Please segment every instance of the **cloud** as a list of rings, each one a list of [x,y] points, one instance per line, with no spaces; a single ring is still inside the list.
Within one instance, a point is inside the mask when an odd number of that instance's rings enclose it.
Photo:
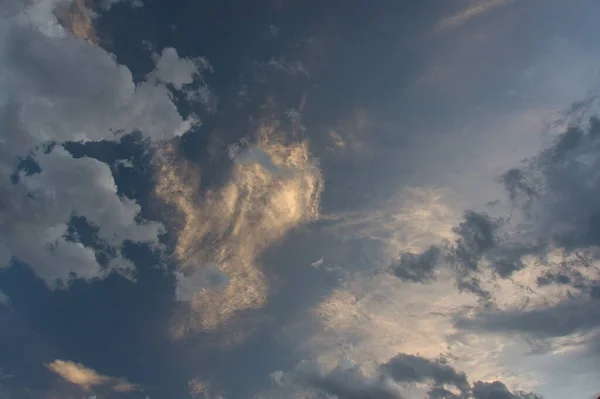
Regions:
[[[427,283],[435,277],[437,269],[444,267],[453,271],[456,275],[458,289],[474,293],[487,302],[491,299],[490,294],[482,288],[478,275],[482,270],[482,263],[500,277],[506,278],[525,267],[521,257],[537,252],[537,246],[533,244],[523,244],[514,239],[509,239],[502,230],[504,223],[503,219],[495,219],[486,214],[472,211],[464,212],[463,220],[456,226],[452,230],[456,238],[445,243],[431,246],[425,251],[421,253],[415,253],[408,251],[401,252],[399,260],[390,266],[389,272],[404,281]]]
[[[425,282],[433,278],[435,270],[440,260],[441,252],[440,247],[432,246],[427,250],[420,254],[415,254],[411,252],[405,252],[401,254],[400,261],[395,265],[391,266],[391,269],[394,275],[402,280],[418,282]]]
[[[92,32],[91,18],[84,21],[84,3],[45,1],[40,2],[3,2],[1,6],[0,63],[3,78],[0,82],[0,127],[4,133],[0,145],[0,221],[0,266],[6,267],[12,258],[25,262],[52,287],[67,282],[72,275],[87,279],[104,277],[113,269],[129,269],[133,266],[121,255],[120,248],[126,240],[147,242],[156,246],[162,225],[140,219],[140,208],[136,201],[119,196],[109,166],[88,157],[75,158],[61,146],[64,142],[114,140],[136,130],[149,140],[164,140],[183,134],[199,121],[193,116],[182,118],[172,100],[172,89],[186,92],[185,84],[201,81],[202,65],[178,56],[174,49],[166,49],[156,60],[156,69],[136,85],[128,68],[117,63],[115,57],[85,38]],[[67,234],[72,216],[83,218],[97,230],[98,239],[112,256],[107,269],[99,264],[90,243],[83,243]],[[65,17],[61,20],[73,33],[62,27],[54,12]],[[68,16],[84,24],[81,31]],[[24,161],[35,167],[29,170],[20,166]],[[166,73],[164,65],[169,65],[171,73]]]
[[[378,203],[363,211],[324,215],[322,219],[327,222],[327,227],[331,233],[343,240],[361,239],[370,240],[381,243],[384,248],[384,252],[382,262],[398,261],[398,254],[404,252],[408,253],[426,250],[434,243],[454,238],[453,227],[459,217],[449,199],[445,190],[420,187],[404,187],[401,191],[394,195],[393,199],[382,203]],[[404,262],[409,262],[410,255]]]
[[[74,158],[60,146],[49,153],[36,158],[42,172],[28,176],[22,175],[18,184],[5,188],[9,195],[5,197],[2,212],[3,223],[0,232],[7,251],[2,254],[5,260],[12,256],[27,264],[52,287],[57,282],[67,282],[71,273],[76,273],[78,277],[88,279],[102,276],[105,272],[96,260],[94,249],[67,237],[68,224],[72,215],[83,216],[93,226],[98,226],[98,239],[110,247],[119,249],[124,240],[157,243],[158,234],[162,231],[162,226],[155,222],[136,222],[141,208],[134,201],[118,196],[116,188],[109,166],[91,158]],[[129,265],[118,255],[114,260],[117,268]]]
[[[464,373],[458,372],[443,359],[433,360],[426,359],[415,355],[399,354],[382,367],[395,381],[408,382],[417,382],[429,379],[433,380],[437,388],[442,388],[446,385],[452,385],[460,390],[461,394],[467,396],[470,390],[467,377]]]
[[[349,361],[330,370],[324,370],[321,366],[308,362],[300,363],[293,372],[284,373],[280,371],[272,374],[277,376],[275,392],[281,397],[322,397],[311,393],[321,392],[341,399],[401,399],[411,397],[420,397],[454,399],[490,399],[494,398],[505,399],[541,399],[537,394],[521,391],[511,391],[500,381],[487,382],[477,381],[471,384],[466,374],[455,369],[444,358],[430,359],[419,356],[400,353],[387,362],[376,367],[375,371],[367,372],[363,366]],[[304,395],[298,393],[303,391]]]
[[[189,329],[215,330],[241,311],[263,307],[267,294],[267,282],[256,259],[262,251],[282,238],[292,229],[318,217],[320,195],[323,184],[321,173],[315,161],[311,156],[306,142],[284,139],[276,126],[266,122],[258,130],[255,144],[236,153],[228,181],[223,186],[203,192],[200,187],[201,173],[193,164],[177,158],[177,150],[173,147],[163,147],[161,151],[162,160],[158,165],[156,195],[180,213],[183,219],[178,230],[178,236],[173,255],[179,265],[178,284],[179,299],[187,302],[189,308],[183,322],[176,322],[175,335],[179,336]],[[222,273],[227,282],[224,286],[216,287],[200,283],[198,276],[208,268],[212,268]],[[198,281],[195,292],[192,281]],[[177,220],[173,218],[173,226],[177,227]]]
[[[506,386],[501,381],[496,381],[489,383],[478,381],[473,385],[473,395],[475,399],[540,399],[542,397],[531,393],[519,392],[510,392]]]
[[[201,73],[203,71],[213,72],[214,70],[209,61],[205,57],[187,58],[180,57],[176,49],[169,47],[162,50],[161,54],[154,54],[153,57],[156,65],[155,70],[150,73],[148,79],[157,82],[172,85],[173,88],[184,93],[189,101],[202,103],[209,111],[214,112],[217,104],[217,97],[212,93],[203,79]]]
[[[458,12],[453,15],[442,20],[437,26],[437,30],[443,30],[460,26],[465,24],[469,21],[494,9],[499,7],[508,5],[515,0],[476,0],[474,4]]]
[[[192,398],[193,399],[226,399],[219,393],[214,392],[210,387],[210,383],[203,381],[199,379],[192,379],[188,384],[189,392]]]
[[[88,7],[85,0],[72,0],[71,2],[60,4],[58,4],[55,12],[59,22],[66,28],[72,32],[75,36],[84,40],[93,45],[98,45],[98,39],[93,20],[95,13],[91,10]]]
[[[316,375],[308,379],[312,385],[321,390],[340,399],[403,399],[400,389],[394,382],[389,379],[385,378],[370,379],[366,377],[357,368],[353,368],[346,370],[335,370],[325,375]]]
[[[557,337],[567,336],[577,332],[586,332],[598,328],[600,324],[598,320],[598,300],[591,298],[571,298],[552,306],[528,310],[521,310],[515,309],[503,311],[493,310],[478,313],[474,318],[459,318],[456,324],[459,328],[491,332],[495,331],[506,332],[515,332],[526,333],[538,338]]]
[[[441,256],[433,256],[431,251],[404,253],[390,271],[402,280],[431,283],[434,269],[438,275],[444,270],[456,275],[459,289],[472,292],[485,299],[485,306],[458,311],[453,322],[456,329],[466,334],[475,334],[478,338],[519,339],[527,340],[531,350],[539,356],[551,353],[557,358],[563,358],[571,353],[578,353],[587,358],[597,356],[594,343],[599,332],[597,302],[600,277],[598,220],[600,193],[600,144],[597,133],[598,120],[593,116],[587,124],[567,119],[563,132],[555,137],[551,145],[517,167],[510,168],[497,179],[503,185],[511,205],[510,214],[503,218],[497,218],[474,212],[467,212],[463,220],[454,229],[456,239],[437,247]],[[479,385],[478,397],[521,398],[520,393],[510,393],[499,384]],[[583,378],[597,378],[597,374],[584,370],[577,370]],[[518,299],[508,299],[507,295],[516,294]]]
[[[597,183],[600,178],[597,168],[600,164],[600,141],[593,132],[594,118],[586,132],[580,127],[571,127],[557,138],[556,143],[530,162],[522,171],[531,180],[538,175],[543,187],[540,198],[528,197],[533,203],[528,207],[527,221],[536,236],[545,243],[571,250],[591,247],[600,244],[600,237],[597,233],[596,218],[600,211],[596,201],[600,198],[600,189]]]
[[[290,341],[298,348],[298,355],[314,359],[328,370],[337,367],[347,356],[370,370],[372,363],[386,363],[394,353],[418,354],[431,358],[445,353],[457,369],[462,370],[474,380],[493,381],[501,378],[510,390],[531,390],[545,382],[547,368],[542,364],[521,363],[520,355],[532,350],[525,338],[496,334],[484,334],[455,325],[453,314],[475,312],[483,304],[491,307],[530,309],[561,298],[566,288],[558,294],[554,287],[536,287],[536,279],[545,268],[537,262],[536,255],[545,251],[546,244],[535,235],[523,220],[520,210],[503,213],[508,204],[502,201],[494,208],[478,208],[461,214],[450,198],[441,196],[449,191],[423,189],[414,190],[422,195],[398,193],[392,201],[371,204],[371,209],[322,216],[320,224],[343,239],[383,242],[384,254],[368,255],[366,261],[358,257],[348,258],[335,262],[346,270],[352,270],[347,279],[315,308],[314,319],[306,318],[298,323],[308,327],[294,326]],[[382,260],[388,260],[400,277],[397,281],[369,271],[380,269]],[[518,159],[495,163],[487,182],[493,186],[498,166],[517,166]],[[537,176],[524,173],[526,185],[530,181],[539,184]],[[486,298],[485,303],[476,303],[471,292]],[[478,183],[473,186],[469,174],[469,187],[478,192]],[[528,124],[525,131],[532,131],[538,128]],[[503,195],[503,185],[498,185],[497,191]],[[464,292],[456,293],[457,282]],[[544,186],[536,186],[535,191],[539,192]],[[414,284],[421,281],[432,285]],[[315,254],[315,260],[323,254]]]
[[[421,233],[430,223],[426,217],[415,218],[415,229],[403,234],[403,229],[416,213],[410,201],[400,201],[394,215],[404,215],[395,231],[385,227],[394,223],[390,216],[380,218],[355,218],[349,228],[338,226],[340,232],[349,231],[360,236],[379,237],[389,242],[390,248],[409,248],[391,270],[395,276],[357,271],[315,307],[314,319],[298,321],[306,327],[307,337],[296,331],[290,338],[303,354],[309,354],[326,369],[336,368],[347,357],[369,368],[373,362],[381,364],[390,362],[394,353],[417,354],[431,358],[446,354],[454,366],[462,370],[474,380],[492,381],[500,375],[511,390],[532,390],[539,382],[539,377],[532,370],[515,363],[517,351],[528,352],[530,343],[501,334],[480,334],[480,330],[470,329],[455,322],[455,314],[475,313],[481,306],[476,297],[485,297],[485,305],[505,309],[530,309],[559,300],[566,294],[566,288],[558,292],[552,287],[535,287],[538,276],[550,270],[536,262],[536,256],[545,246],[529,245],[529,239],[519,243],[522,234],[514,231],[511,219],[494,217],[478,212],[466,212],[463,218],[437,235],[437,246],[435,235]],[[452,397],[446,393],[447,386],[432,387],[431,395]],[[579,280],[581,284],[594,278],[591,271]],[[350,258],[344,268],[351,268],[355,260]],[[509,374],[517,368],[520,374]],[[448,225],[445,217],[440,225]],[[481,320],[481,327],[485,326],[486,320]],[[392,230],[395,235],[384,233]]]
[[[0,291],[0,305],[1,305],[5,306],[9,304],[10,300],[10,299],[4,292]]]
[[[360,364],[381,363],[389,362],[395,353],[418,353],[422,356],[435,357],[448,351],[448,346],[452,344],[453,334],[457,332],[453,325],[451,316],[466,306],[476,305],[475,299],[465,293],[457,294],[455,286],[451,279],[444,277],[434,281],[424,291],[419,284],[408,284],[392,276],[378,275],[374,277],[357,276],[329,294],[316,308],[313,315],[316,320],[299,320],[302,325],[315,325],[304,342],[300,344],[297,335],[290,338],[305,353],[310,353],[323,367],[334,367],[346,358],[350,358]],[[484,352],[490,350],[489,346],[498,344],[484,341],[471,342],[465,338],[465,342],[455,348],[454,354],[461,362],[472,359],[473,354],[468,352]],[[478,358],[480,371],[484,369],[486,358]]]
[[[67,381],[87,391],[100,387],[107,388],[115,392],[132,392],[137,391],[141,388],[133,384],[122,378],[109,377],[98,373],[95,370],[88,368],[81,364],[63,360],[56,360],[47,365],[48,369]]]

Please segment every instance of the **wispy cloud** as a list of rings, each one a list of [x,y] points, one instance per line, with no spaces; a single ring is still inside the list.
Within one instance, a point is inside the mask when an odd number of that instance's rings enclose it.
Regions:
[[[514,2],[516,0],[478,0],[472,5],[442,20],[437,26],[437,30],[443,30],[460,26],[479,16],[489,12],[494,9]]]
[[[132,392],[140,390],[140,387],[127,381],[126,379],[106,376],[99,373],[94,370],[79,363],[63,360],[56,360],[47,365],[48,369],[61,377],[65,380],[87,391],[100,387],[109,389],[115,392]]]

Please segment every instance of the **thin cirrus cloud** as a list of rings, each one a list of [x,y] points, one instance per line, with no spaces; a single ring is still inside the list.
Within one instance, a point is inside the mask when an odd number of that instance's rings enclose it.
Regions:
[[[514,2],[516,0],[477,0],[470,6],[440,21],[437,27],[437,30],[443,30],[458,27],[467,23],[471,20],[502,6],[506,6]]]

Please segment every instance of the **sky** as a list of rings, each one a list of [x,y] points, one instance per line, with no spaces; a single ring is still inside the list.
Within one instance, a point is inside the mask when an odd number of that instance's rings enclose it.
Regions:
[[[0,0],[0,399],[595,399],[600,393],[600,47],[600,5],[594,0],[426,0],[422,1],[210,0]]]

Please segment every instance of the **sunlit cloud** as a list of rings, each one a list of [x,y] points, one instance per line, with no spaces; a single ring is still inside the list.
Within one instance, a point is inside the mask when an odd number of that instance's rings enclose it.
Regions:
[[[531,343],[526,338],[494,334],[483,335],[464,331],[455,325],[455,317],[481,307],[473,293],[459,291],[450,268],[446,265],[435,271],[435,278],[427,284],[402,281],[393,276],[377,273],[355,273],[321,302],[307,318],[284,332],[296,343],[302,341],[299,351],[313,359],[326,370],[332,370],[348,361],[358,365],[364,375],[372,375],[380,364],[385,363],[398,353],[416,354],[428,358],[446,357],[454,367],[467,373],[470,379],[491,382],[500,379],[512,390],[534,390],[545,378],[544,374],[535,372],[536,367],[524,366],[515,361],[520,355],[531,352]],[[382,259],[393,260],[398,251],[413,250],[417,252],[435,244],[442,244],[455,238],[452,226],[459,219],[452,206],[444,203],[443,191],[414,189],[406,192],[391,210],[349,216],[338,219],[336,234],[346,234],[384,241],[387,253]],[[510,279],[498,279],[490,272],[491,268],[482,265],[481,287],[490,293],[493,303],[501,309],[534,309],[564,300],[570,295],[568,287],[545,286],[537,287],[539,278],[564,264],[565,254],[555,253],[548,259],[554,269],[537,264],[534,257],[522,259],[526,267],[515,272]],[[574,336],[567,340],[546,342],[555,351],[575,350],[582,340]],[[597,279],[597,270],[588,267],[586,278]]]
[[[202,173],[191,164],[173,158],[177,151],[172,147],[164,147],[160,154],[163,160],[158,166],[156,193],[158,197],[174,207],[183,217],[173,255],[180,265],[179,284],[179,299],[188,302],[190,313],[177,323],[174,334],[179,337],[188,329],[214,330],[241,311],[264,306],[268,292],[268,284],[257,260],[262,251],[295,227],[316,219],[319,213],[319,201],[323,183],[321,173],[310,153],[307,142],[295,141],[287,142],[281,137],[276,125],[264,124],[259,128],[257,143],[241,150],[233,157],[233,166],[229,180],[224,186],[201,194],[199,186]],[[199,284],[194,291],[188,282],[207,268],[212,268],[222,273],[225,281],[224,286],[215,287],[208,284]]]
[[[94,12],[88,8],[85,0],[75,0],[64,4],[59,4],[55,12],[60,23],[72,32],[77,37],[86,41],[92,45],[98,45],[98,38],[94,23]]]
[[[322,218],[331,222],[331,232],[344,240],[357,238],[374,240],[383,243],[386,252],[384,256],[388,261],[395,258],[403,251],[420,251],[430,245],[452,238],[454,234],[452,228],[460,217],[460,213],[456,211],[456,207],[452,204],[447,191],[443,189],[414,187],[406,187],[391,199],[371,210],[324,215]]]
[[[56,360],[47,365],[48,369],[58,375],[65,380],[87,391],[100,387],[104,387],[116,392],[132,392],[140,390],[140,387],[127,381],[126,379],[106,376],[101,374],[90,368],[78,363],[62,360]]]

